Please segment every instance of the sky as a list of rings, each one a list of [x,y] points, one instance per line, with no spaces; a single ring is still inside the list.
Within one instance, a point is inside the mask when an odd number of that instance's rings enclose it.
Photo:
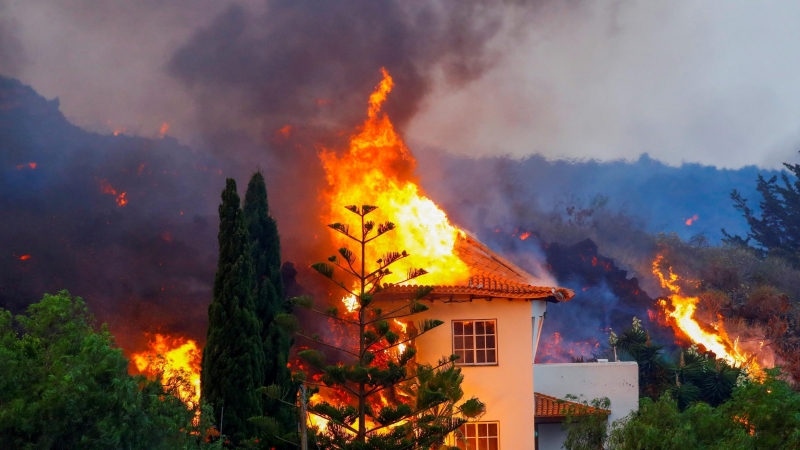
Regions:
[[[311,2],[203,0],[141,0],[134,2],[90,0],[0,0],[0,74],[17,77],[48,98],[58,97],[65,116],[75,124],[101,133],[122,129],[128,134],[156,137],[164,121],[170,125],[168,133],[189,144],[209,142],[207,130],[216,123],[243,128],[256,139],[276,128],[288,109],[280,103],[315,97],[320,101],[351,102],[334,88],[340,83],[362,100],[378,78],[360,79],[373,66],[399,67],[399,84],[408,79],[407,103],[399,107],[402,127],[412,149],[435,148],[467,156],[542,154],[548,158],[636,159],[643,153],[672,165],[691,161],[727,169],[753,165],[775,169],[783,161],[797,161],[800,138],[800,33],[800,3],[791,1],[752,2],[740,1],[488,1],[410,3],[383,8],[360,2]],[[337,112],[335,108],[323,114],[310,108],[291,118],[298,125],[326,123]],[[230,44],[214,50],[212,57],[202,52],[222,41]],[[315,30],[330,22],[326,36]],[[290,77],[275,75],[285,69]],[[208,56],[209,65],[197,66]]]

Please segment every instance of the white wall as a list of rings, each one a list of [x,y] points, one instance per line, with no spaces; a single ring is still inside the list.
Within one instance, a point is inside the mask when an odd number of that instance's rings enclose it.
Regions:
[[[638,365],[634,362],[612,362],[608,363],[582,363],[534,364],[535,391],[544,394],[563,399],[569,394],[577,396],[583,395],[588,402],[595,398],[608,397],[611,402],[609,424],[625,416],[638,409]],[[561,424],[540,424],[538,428],[539,450],[561,450],[567,432],[561,430]]]
[[[638,409],[638,365],[634,362],[611,362],[607,363],[580,363],[534,364],[535,391],[561,399],[570,394],[578,396],[583,395],[589,400],[601,397],[608,397],[611,402],[611,414],[609,418],[609,422],[619,419]]]
[[[532,379],[533,371],[531,303],[523,300],[504,300],[496,299],[492,301],[478,300],[462,303],[424,302],[430,307],[429,311],[411,317],[415,323],[424,318],[442,319],[445,323],[417,339],[415,344],[418,350],[417,361],[435,364],[439,358],[453,354],[452,344],[451,321],[456,320],[496,319],[497,323],[498,366],[462,366],[464,381],[462,385],[466,399],[476,396],[487,405],[487,411],[480,421],[500,421],[500,450],[532,450],[534,446],[534,407]]]

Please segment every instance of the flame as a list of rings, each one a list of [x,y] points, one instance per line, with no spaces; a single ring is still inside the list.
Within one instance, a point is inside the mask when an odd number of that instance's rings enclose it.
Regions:
[[[29,254],[24,254],[18,257],[18,259],[22,261],[24,261],[30,259],[31,255]]]
[[[165,137],[167,131],[169,130],[170,126],[167,122],[163,122],[160,128],[159,133],[159,137],[161,138]]]
[[[735,366],[748,368],[757,374],[761,369],[755,361],[754,355],[749,355],[739,350],[738,345],[738,337],[732,342],[725,331],[721,321],[717,324],[711,324],[714,331],[710,331],[708,327],[704,327],[695,319],[694,315],[699,301],[699,297],[689,297],[681,295],[681,288],[677,284],[679,276],[673,272],[670,266],[666,277],[659,267],[663,260],[663,255],[658,255],[652,265],[653,272],[659,279],[662,287],[670,291],[669,302],[662,300],[658,303],[671,320],[673,328],[689,337],[695,344],[700,344],[720,358]]]
[[[113,188],[107,180],[103,179],[100,182],[100,188],[103,193],[115,196],[115,200],[119,208],[124,206],[129,202],[126,198],[126,192],[122,192],[118,194],[116,189]]]
[[[329,187],[322,195],[331,209],[324,216],[325,223],[352,223],[354,216],[343,206],[369,204],[380,208],[368,218],[377,222],[391,220],[398,228],[390,238],[376,239],[367,247],[366,262],[372,263],[391,251],[407,251],[412,257],[393,264],[391,268],[394,273],[382,279],[384,283],[402,282],[408,270],[418,267],[424,268],[430,274],[425,276],[425,284],[457,284],[468,279],[468,268],[453,251],[461,231],[452,225],[443,211],[431,200],[424,195],[411,176],[416,162],[386,114],[381,112],[381,107],[393,86],[393,80],[386,70],[382,69],[383,79],[369,98],[368,117],[351,138],[348,150],[340,157],[330,150],[322,148],[319,155],[323,165]],[[336,241],[344,245],[348,240],[333,231]],[[355,306],[355,298],[346,300],[348,308]]]
[[[395,324],[400,328],[404,336],[407,334],[407,329],[408,325],[396,319],[394,319]],[[402,343],[398,345],[398,353],[402,355],[405,351],[407,345]]]
[[[160,375],[163,369],[162,382],[167,382],[180,375],[187,378],[191,386],[180,386],[178,390],[182,401],[191,407],[199,403],[200,393],[200,368],[202,353],[195,341],[181,337],[170,337],[160,334],[155,334],[149,345],[149,349],[132,355],[131,359],[140,373],[153,377]],[[163,367],[160,366],[157,356],[163,356]]]
[[[693,223],[699,219],[699,216],[696,214],[690,218],[686,219],[685,223],[687,226],[691,226]]]
[[[35,162],[28,162],[30,163],[21,164],[17,165],[16,168],[17,170],[21,170],[27,168],[31,169],[35,169],[37,167],[37,163]]]
[[[529,237],[530,237],[532,233],[527,231],[525,232],[519,236],[520,239],[524,241],[525,240]]]

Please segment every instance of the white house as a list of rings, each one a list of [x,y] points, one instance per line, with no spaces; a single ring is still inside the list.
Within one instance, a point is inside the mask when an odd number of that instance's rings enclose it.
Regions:
[[[535,427],[537,438],[537,450],[557,450],[561,449],[567,434],[561,427],[565,417],[563,400],[567,395],[582,396],[588,401],[596,398],[607,397],[610,401],[610,411],[606,411],[609,425],[638,409],[638,365],[634,362],[599,362],[591,363],[534,364],[536,407]]]
[[[457,363],[465,377],[463,387],[467,398],[475,396],[487,404],[486,414],[477,422],[467,424],[463,431],[472,449],[533,450],[535,445],[534,361],[547,303],[570,300],[574,295],[571,290],[548,285],[496,254],[473,238],[466,236],[459,240],[456,248],[460,257],[470,267],[470,279],[466,285],[452,286],[430,286],[433,290],[426,298],[430,309],[413,317],[414,321],[430,318],[443,320],[445,324],[418,338],[416,343],[418,361],[433,364],[443,356],[456,354],[461,357]],[[393,285],[383,290],[375,298],[380,301],[391,302],[405,299],[416,290],[416,286]]]

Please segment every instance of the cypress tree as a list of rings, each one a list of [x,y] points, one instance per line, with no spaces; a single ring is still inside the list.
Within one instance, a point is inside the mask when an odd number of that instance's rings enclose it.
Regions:
[[[281,260],[279,235],[276,221],[270,216],[265,181],[261,172],[257,172],[250,178],[243,208],[248,227],[255,270],[255,281],[256,313],[262,325],[261,337],[265,355],[264,375],[262,386],[276,385],[286,392],[290,392],[290,397],[294,398],[298,387],[292,380],[291,372],[287,366],[292,339],[287,330],[274,322],[275,315],[291,312],[291,304],[284,301],[283,288],[280,271]],[[294,430],[297,420],[295,408],[277,400],[265,398],[264,415],[275,418],[284,430]]]
[[[220,226],[218,237],[219,249],[218,265],[213,288],[213,299],[209,307],[209,324],[201,371],[201,395],[204,401],[213,405],[214,418],[218,424],[222,421],[220,431],[235,443],[254,435],[253,425],[247,419],[259,414],[261,407],[260,395],[256,391],[263,379],[264,353],[260,334],[261,325],[255,313],[254,292],[254,274],[250,243],[243,212],[240,208],[240,201],[234,179],[227,179],[225,188],[222,193],[222,203],[219,208]],[[224,406],[224,420],[222,411]]]

